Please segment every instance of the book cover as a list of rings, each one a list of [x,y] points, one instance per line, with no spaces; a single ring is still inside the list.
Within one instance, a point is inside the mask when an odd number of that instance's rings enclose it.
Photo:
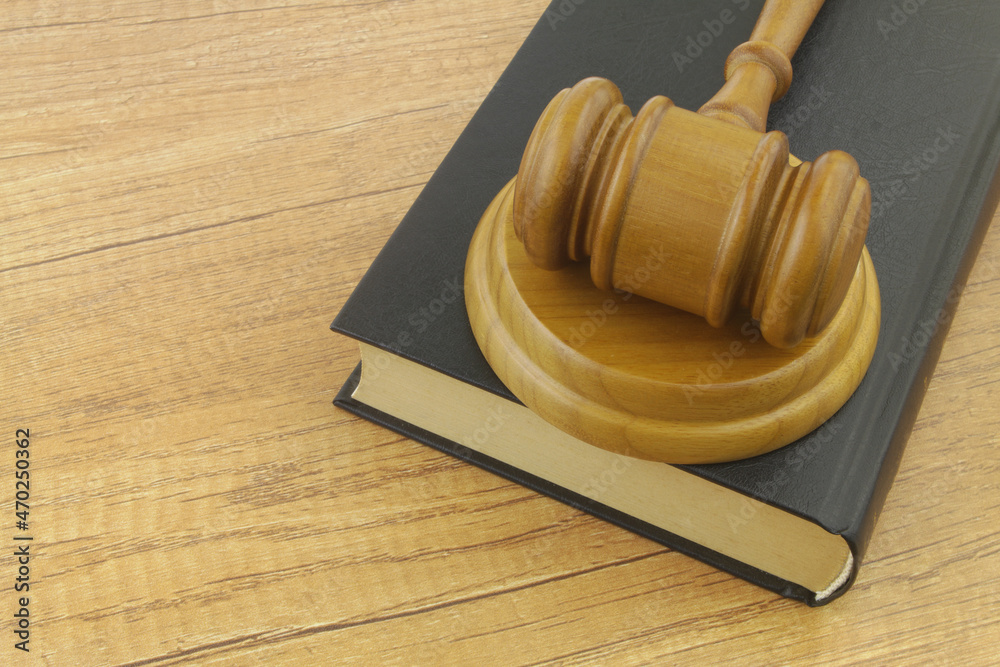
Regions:
[[[795,76],[790,92],[770,109],[769,128],[787,132],[794,154],[807,161],[834,147],[854,155],[873,190],[872,218],[867,242],[880,282],[883,313],[879,343],[866,378],[850,401],[815,433],[770,454],[726,464],[683,466],[686,471],[814,522],[849,541],[857,573],[878,513],[890,486],[965,281],[1000,194],[996,177],[1000,154],[1000,47],[994,37],[1000,23],[1000,5],[985,0],[915,3],[872,3],[843,0],[825,4],[793,60]],[[468,243],[484,209],[516,170],[533,125],[553,94],[589,75],[614,80],[634,111],[652,95],[665,94],[681,107],[695,110],[720,88],[726,55],[748,37],[764,2],[750,0],[569,2],[553,1],[333,323],[333,329],[516,402],[484,360],[473,337],[463,305],[462,280]],[[336,403],[395,429],[786,595],[815,605],[815,594],[668,535],[653,534],[627,517],[491,462],[349,399],[351,378]],[[853,575],[834,596],[848,589]]]

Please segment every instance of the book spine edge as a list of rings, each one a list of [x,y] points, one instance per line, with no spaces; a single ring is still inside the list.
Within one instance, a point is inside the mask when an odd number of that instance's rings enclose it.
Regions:
[[[860,565],[871,539],[876,524],[900,465],[905,448],[917,418],[928,386],[938,362],[960,300],[991,223],[1000,205],[1000,119],[994,119],[994,123],[985,134],[984,143],[987,147],[977,164],[993,165],[993,173],[987,184],[977,219],[966,245],[944,304],[938,311],[937,320],[940,324],[928,343],[920,364],[907,393],[907,398],[902,408],[870,498],[860,524],[855,529],[841,532],[855,553],[855,570]],[[994,92],[1000,92],[1000,84]]]

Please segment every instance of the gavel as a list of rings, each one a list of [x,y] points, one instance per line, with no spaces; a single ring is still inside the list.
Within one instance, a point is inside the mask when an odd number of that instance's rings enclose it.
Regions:
[[[809,163],[790,156],[787,136],[779,131],[765,132],[769,105],[784,96],[792,81],[791,59],[824,1],[820,0],[767,0],[749,41],[737,46],[726,60],[724,87],[696,113],[676,107],[666,96],[652,97],[634,118],[617,87],[607,79],[589,78],[557,94],[544,111],[529,139],[516,179],[513,207],[514,230],[534,265],[556,271],[570,262],[590,259],[590,277],[599,289],[622,289],[704,317],[711,326],[722,326],[739,306],[748,311],[767,343],[787,349],[822,331],[838,311],[858,268],[870,217],[871,190],[851,155],[833,149]],[[663,268],[651,274],[646,268],[651,250],[661,247],[666,257]]]

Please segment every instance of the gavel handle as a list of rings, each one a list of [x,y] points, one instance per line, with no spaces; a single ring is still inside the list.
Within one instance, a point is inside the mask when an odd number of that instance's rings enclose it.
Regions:
[[[824,0],[767,0],[749,41],[738,46],[728,57],[725,69],[726,83],[715,96],[700,109],[699,113],[751,128],[763,132],[766,128],[766,122],[770,104],[783,96],[790,86],[792,78],[791,59],[823,4]]]
[[[823,4],[825,0],[768,0],[764,7],[752,33],[750,41],[762,41],[771,43],[784,53],[787,58],[791,59]]]

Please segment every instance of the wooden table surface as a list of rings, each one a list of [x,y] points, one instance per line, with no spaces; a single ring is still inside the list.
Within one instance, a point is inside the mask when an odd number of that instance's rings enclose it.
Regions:
[[[0,569],[0,664],[223,664],[566,662],[709,664],[736,658],[749,662],[988,663],[1000,624],[1000,533],[997,528],[1000,377],[1000,229],[990,233],[976,264],[858,582],[847,596],[820,610],[794,603],[340,411],[330,402],[359,357],[354,343],[328,332],[329,323],[545,7],[547,0],[359,2],[126,1],[114,3],[11,0],[0,15],[0,149],[2,208],[2,540]],[[27,531],[14,528],[16,429],[30,429],[30,513]],[[30,536],[30,592],[15,594],[15,536]],[[30,654],[15,649],[14,614],[23,595],[29,595]]]

